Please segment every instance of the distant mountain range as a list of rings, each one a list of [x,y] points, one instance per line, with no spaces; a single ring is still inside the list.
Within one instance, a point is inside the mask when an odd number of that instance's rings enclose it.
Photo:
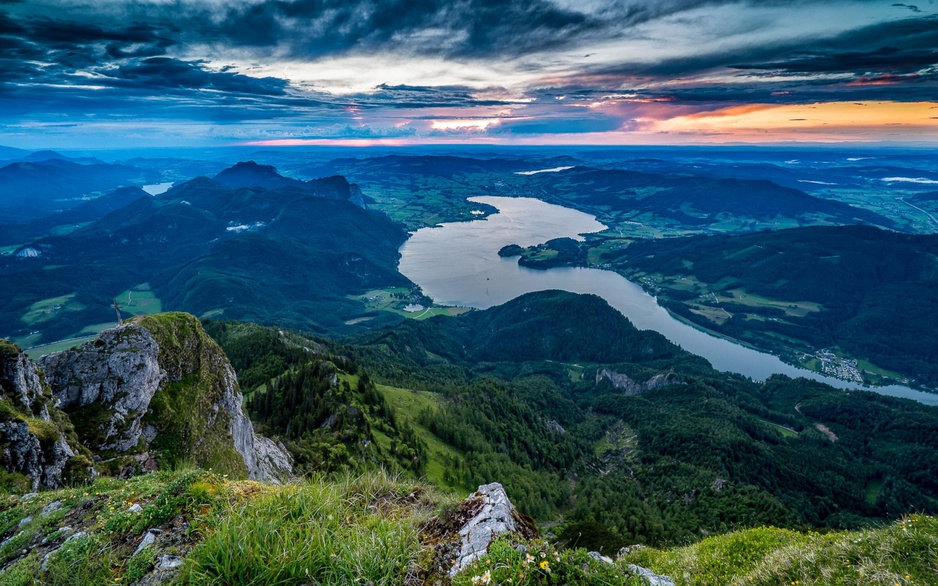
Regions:
[[[894,228],[894,221],[875,213],[840,202],[817,198],[799,190],[781,186],[768,180],[705,177],[690,175],[669,175],[577,167],[564,171],[533,175],[526,181],[529,188],[554,200],[577,206],[596,207],[634,215],[649,214],[653,217],[663,218],[691,227],[703,227],[733,219],[753,219],[765,222],[791,220],[806,225],[818,223],[847,224],[861,223]]]
[[[79,205],[87,198],[95,197],[122,186],[139,185],[160,179],[157,172],[100,162],[79,163],[50,152],[34,154],[35,160],[15,162],[0,168],[0,216],[5,224],[26,223]]]
[[[80,203],[74,207],[24,223],[0,225],[0,245],[19,244],[37,239],[56,231],[69,232],[84,223],[91,222],[127,205],[138,199],[151,197],[148,193],[137,187],[130,186],[119,188],[109,193]]]
[[[239,164],[211,179],[202,177],[181,184],[160,195],[139,197],[140,191],[118,191],[107,198],[109,202],[125,198],[133,201],[65,235],[42,237],[0,259],[0,289],[15,292],[0,302],[0,330],[7,336],[31,327],[21,319],[38,300],[67,296],[72,304],[37,321],[46,341],[71,334],[87,325],[113,320],[110,300],[122,291],[147,282],[166,306],[202,315],[208,313],[314,329],[341,328],[344,321],[363,312],[361,303],[345,298],[379,286],[411,286],[396,270],[399,248],[407,234],[383,215],[362,208],[357,189],[340,176],[300,183],[274,174],[271,169],[252,164]],[[278,187],[240,187],[251,183]]]
[[[614,219],[635,219],[695,230],[709,229],[740,232],[804,225],[868,224],[894,229],[896,222],[875,212],[838,201],[813,196],[792,186],[811,186],[799,182],[791,171],[772,165],[727,168],[725,177],[716,172],[716,166],[698,167],[682,165],[672,161],[644,160],[619,163],[643,170],[601,168],[583,165],[583,159],[567,156],[536,158],[476,158],[449,156],[391,156],[362,159],[337,159],[327,163],[298,168],[300,174],[340,173],[369,186],[369,192],[379,206],[394,204],[388,200],[403,191],[450,220],[454,207],[449,196],[500,195],[536,197],[596,214],[611,213]],[[778,185],[757,172],[764,167],[779,172],[768,175],[785,181],[789,186]],[[737,169],[743,177],[730,176]]]

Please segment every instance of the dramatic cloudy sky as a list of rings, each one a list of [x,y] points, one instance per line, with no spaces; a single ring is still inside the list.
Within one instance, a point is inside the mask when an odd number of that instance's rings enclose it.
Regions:
[[[80,147],[265,143],[278,144],[399,144],[467,141],[512,144],[609,144],[826,141],[938,142],[938,2],[894,3],[888,0],[363,0],[0,0],[0,145]]]

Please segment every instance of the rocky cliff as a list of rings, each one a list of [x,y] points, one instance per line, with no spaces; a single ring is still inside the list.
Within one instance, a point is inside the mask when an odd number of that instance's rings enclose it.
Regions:
[[[40,362],[59,408],[71,418],[80,441],[94,452],[99,467],[117,475],[152,471],[161,465],[192,464],[236,477],[275,481],[290,475],[291,459],[274,441],[256,438],[251,423],[241,408],[242,397],[235,374],[226,356],[192,315],[171,313],[144,317],[103,332],[95,339],[67,351],[44,357]]]
[[[596,385],[607,379],[615,389],[622,390],[625,396],[633,396],[653,390],[657,388],[674,384],[685,384],[681,378],[673,373],[660,373],[652,376],[643,382],[639,382],[634,380],[626,374],[604,368],[597,371],[595,379],[596,379]]]
[[[91,462],[77,445],[71,425],[66,417],[52,406],[53,397],[37,365],[10,342],[0,339],[0,464],[6,472],[1,482],[8,487],[35,490],[40,487],[55,488],[66,480],[89,475]]]

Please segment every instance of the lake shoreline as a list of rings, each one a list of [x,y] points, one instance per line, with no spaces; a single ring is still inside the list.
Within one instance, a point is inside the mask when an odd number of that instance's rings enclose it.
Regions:
[[[868,387],[834,378],[785,362],[777,356],[702,329],[675,316],[639,285],[618,272],[590,267],[565,267],[538,269],[519,266],[516,258],[501,258],[497,252],[506,245],[534,246],[556,238],[584,239],[582,235],[608,229],[590,214],[527,197],[476,196],[468,201],[491,205],[500,211],[483,219],[448,223],[415,231],[400,249],[399,271],[415,283],[438,305],[456,305],[483,309],[503,303],[525,293],[550,289],[592,294],[602,297],[640,329],[655,330],[688,352],[704,357],[718,370],[734,372],[761,382],[776,373],[819,381],[841,389],[854,389],[907,398],[938,406],[938,395],[899,385]]]

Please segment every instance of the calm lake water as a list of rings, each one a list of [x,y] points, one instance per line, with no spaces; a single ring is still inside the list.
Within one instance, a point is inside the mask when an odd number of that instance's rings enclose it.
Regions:
[[[416,231],[401,248],[400,272],[417,284],[438,304],[464,306],[482,309],[503,303],[525,293],[550,289],[598,295],[631,320],[638,328],[656,330],[689,352],[705,357],[716,369],[740,373],[755,380],[763,380],[776,373],[822,381],[839,388],[863,388],[893,396],[908,398],[938,406],[938,395],[914,390],[900,385],[880,387],[863,387],[787,364],[778,358],[705,333],[675,319],[639,286],[615,272],[589,268],[560,268],[536,270],[519,266],[516,258],[500,258],[497,253],[506,244],[533,246],[554,238],[567,237],[583,240],[581,235],[606,229],[593,216],[535,199],[486,196],[469,199],[496,207],[500,211],[484,219],[446,224]]]

